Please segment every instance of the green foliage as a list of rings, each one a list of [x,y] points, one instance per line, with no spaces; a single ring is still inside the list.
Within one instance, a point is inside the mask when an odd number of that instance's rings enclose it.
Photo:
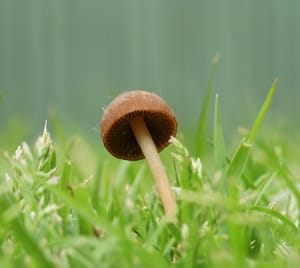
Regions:
[[[177,223],[172,223],[165,221],[162,207],[153,185],[151,175],[143,160],[135,163],[113,159],[106,152],[96,156],[94,148],[80,136],[69,141],[65,136],[57,117],[53,115],[53,124],[56,135],[56,143],[52,139],[46,125],[42,134],[32,147],[23,141],[13,154],[5,153],[5,158],[11,168],[0,172],[0,267],[7,267],[274,267],[298,267],[300,257],[299,216],[300,193],[298,185],[300,180],[294,175],[299,171],[287,160],[290,155],[283,155],[287,145],[283,142],[273,142],[268,134],[265,139],[258,136],[258,131],[269,106],[276,87],[275,81],[248,135],[244,137],[231,157],[226,149],[218,97],[215,98],[213,133],[211,155],[206,162],[211,161],[209,167],[203,164],[203,158],[193,156],[179,139],[173,138],[167,154],[163,153],[163,160],[172,164],[166,166],[172,185],[178,204]]]

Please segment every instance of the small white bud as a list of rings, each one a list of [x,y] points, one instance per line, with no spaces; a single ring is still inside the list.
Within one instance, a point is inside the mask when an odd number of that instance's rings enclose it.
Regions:
[[[189,228],[187,224],[183,224],[181,228],[181,235],[183,240],[187,240],[189,236]]]

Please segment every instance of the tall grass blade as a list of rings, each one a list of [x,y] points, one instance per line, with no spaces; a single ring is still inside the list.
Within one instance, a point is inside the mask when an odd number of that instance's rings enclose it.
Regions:
[[[224,140],[223,131],[221,120],[221,117],[219,107],[219,97],[220,96],[216,95],[215,101],[215,105],[214,126],[214,135],[213,139],[214,149],[214,156],[216,168],[219,170],[223,169],[226,163],[226,157]]]
[[[221,171],[221,180],[219,186],[221,192],[226,193],[228,189],[227,185],[226,170],[225,171],[226,165],[226,153],[224,140],[222,124],[221,120],[221,116],[219,108],[219,98],[218,93],[215,98],[215,102],[214,121],[214,134],[213,138],[214,150],[214,154],[215,166],[217,171]]]
[[[257,133],[262,122],[270,105],[277,86],[278,79],[276,78],[273,83],[263,104],[258,115],[255,120],[251,130],[247,139],[244,138],[241,142],[235,153],[231,162],[228,168],[227,173],[228,176],[235,176],[240,177],[243,172],[245,166],[247,162],[251,149],[253,143],[257,135]]]
[[[254,123],[248,138],[248,142],[252,144],[254,141],[257,135],[257,133],[268,110],[275,92],[277,86],[278,80],[276,77],[270,89],[263,105],[262,106],[260,111]]]
[[[196,146],[196,150],[195,154],[197,157],[201,157],[203,153],[205,143],[206,135],[207,124],[209,111],[211,96],[212,91],[215,77],[216,67],[219,61],[219,53],[216,53],[216,54],[212,62],[212,64],[210,72],[208,84],[206,90],[205,97],[202,106],[202,108],[198,125],[197,135]]]

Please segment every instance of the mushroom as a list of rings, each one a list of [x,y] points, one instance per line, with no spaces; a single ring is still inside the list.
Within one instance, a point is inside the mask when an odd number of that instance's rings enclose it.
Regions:
[[[122,93],[114,99],[105,110],[100,125],[102,141],[106,149],[114,156],[121,159],[134,161],[145,158],[153,175],[157,191],[163,205],[167,218],[174,219],[176,208],[176,202],[174,196],[171,191],[165,169],[158,154],[163,149],[168,146],[170,137],[176,135],[177,129],[177,120],[172,110],[164,100],[155,94],[146,91],[138,90]]]

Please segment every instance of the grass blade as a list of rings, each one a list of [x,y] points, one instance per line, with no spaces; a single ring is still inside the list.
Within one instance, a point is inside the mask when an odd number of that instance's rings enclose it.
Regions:
[[[288,225],[293,228],[294,231],[298,231],[298,229],[296,226],[289,217],[288,217],[273,209],[267,208],[268,207],[254,206],[249,206],[248,209],[256,211],[262,212],[268,215],[278,219],[284,223],[284,224]]]
[[[252,145],[246,142],[246,139],[244,138],[239,145],[228,168],[227,173],[228,177],[230,177],[235,176],[240,177],[243,171],[249,156]]]
[[[214,142],[213,140],[214,148],[214,155],[216,168],[221,171],[224,167],[226,162],[226,157],[224,139],[222,126],[220,113],[219,108],[219,97],[220,96],[216,95],[215,102],[215,106],[214,125]]]
[[[221,116],[219,108],[219,97],[220,96],[216,95],[215,100],[214,122],[214,134],[213,138],[214,150],[214,154],[215,166],[217,171],[221,171],[221,178],[219,186],[220,191],[224,193],[228,193],[228,189],[226,173],[225,166],[226,168],[226,156],[224,138],[223,134],[223,130],[221,120]]]
[[[208,117],[210,104],[211,95],[215,76],[216,67],[219,61],[219,53],[216,53],[216,54],[213,60],[210,72],[208,84],[206,90],[205,97],[203,103],[198,126],[199,126],[197,131],[196,150],[195,154],[197,157],[201,157],[204,149],[204,146],[206,137],[206,133]]]
[[[254,123],[248,138],[248,142],[252,144],[253,143],[255,139],[260,126],[261,126],[263,120],[270,105],[276,89],[278,81],[278,79],[276,78],[273,83],[265,100],[264,104],[263,104],[259,113]]]
[[[257,135],[257,133],[262,122],[270,105],[277,86],[278,79],[275,79],[262,106],[258,115],[255,120],[252,128],[247,139],[243,139],[240,144],[236,151],[230,164],[227,171],[227,175],[230,176],[235,176],[240,177],[243,171],[248,159],[251,149],[253,143]]]

